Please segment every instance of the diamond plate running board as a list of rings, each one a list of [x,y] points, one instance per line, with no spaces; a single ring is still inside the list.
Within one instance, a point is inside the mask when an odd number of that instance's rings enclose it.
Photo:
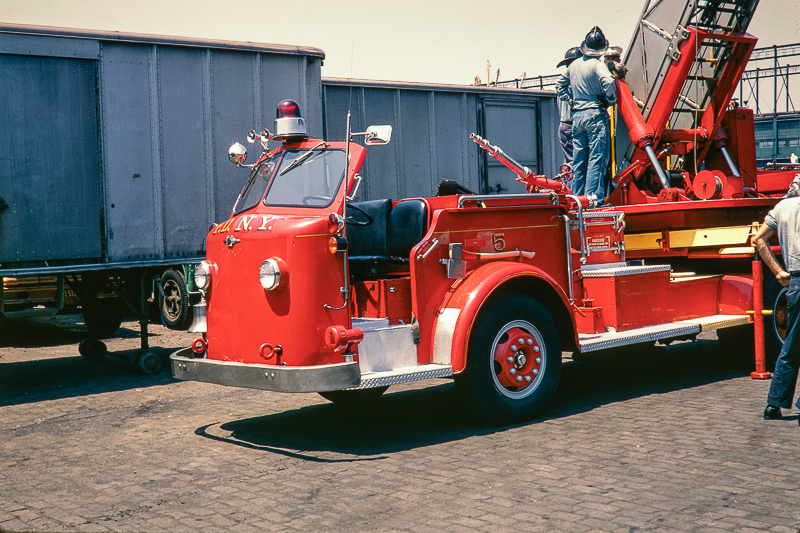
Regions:
[[[751,318],[747,315],[716,315],[664,324],[653,325],[620,332],[608,332],[597,334],[579,334],[579,351],[583,353],[646,342],[697,334],[703,331],[715,330],[720,328],[748,324]]]
[[[362,373],[360,384],[352,389],[360,389],[371,388],[394,385],[402,383],[437,378],[451,377],[453,374],[451,365],[429,364],[423,365],[400,368],[387,371],[373,372],[368,372]]]

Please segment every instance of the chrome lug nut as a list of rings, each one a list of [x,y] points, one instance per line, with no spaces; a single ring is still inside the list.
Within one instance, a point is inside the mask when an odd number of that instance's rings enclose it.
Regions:
[[[534,346],[533,349],[534,352],[539,352],[540,350],[539,346]]]
[[[525,339],[523,338],[519,338],[518,341],[519,344],[521,345],[525,344]]]
[[[525,377],[525,381],[527,382],[531,382],[532,381],[532,377],[530,375],[526,375]]]
[[[512,352],[516,352],[518,349],[517,345],[512,344],[510,347],[510,349]]]
[[[528,345],[532,345],[533,344],[533,340],[532,338],[528,338],[526,342],[527,342]]]
[[[523,379],[523,377],[521,375],[517,375],[516,380],[517,382],[521,382]]]
[[[538,375],[539,371],[538,369],[533,369],[532,372],[533,375]]]
[[[536,365],[537,364],[541,364],[542,361],[541,357],[537,357],[535,360]]]
[[[513,356],[509,356],[507,359],[507,360],[509,363],[513,363],[514,362],[514,358]]]
[[[510,374],[512,375],[516,374],[516,370],[515,368],[511,368],[509,371]]]

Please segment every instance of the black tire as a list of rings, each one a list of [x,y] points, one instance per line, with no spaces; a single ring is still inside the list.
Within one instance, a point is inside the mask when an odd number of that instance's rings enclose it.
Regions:
[[[318,394],[327,400],[342,405],[366,405],[380,397],[388,388],[388,386],[378,387],[362,389],[346,390],[319,392]]]
[[[157,354],[150,352],[146,352],[135,357],[134,366],[143,373],[147,375],[157,374],[162,368],[161,358]]]
[[[117,297],[112,298],[95,298],[87,302],[82,302],[82,316],[92,338],[98,339],[111,337],[121,326],[124,316],[125,309],[123,304]]]
[[[540,301],[520,293],[510,293],[486,304],[477,316],[473,330],[468,341],[467,364],[463,372],[455,376],[456,387],[466,406],[479,418],[493,425],[506,425],[532,419],[551,398],[555,391],[560,377],[561,365],[561,344],[556,324],[551,314]],[[524,340],[520,346],[519,339]]]
[[[179,330],[187,330],[193,321],[193,312],[190,300],[186,281],[181,273],[174,269],[168,269],[161,275],[161,286],[162,290],[159,291],[159,306],[162,323],[170,329]]]
[[[785,290],[768,270],[764,277],[763,293],[764,309],[773,312],[764,316],[765,356],[766,371],[772,371],[778,356],[783,346],[788,311]],[[721,350],[726,354],[736,358],[754,360],[754,349],[755,343],[754,328],[752,324],[738,326],[716,330]]]
[[[80,342],[78,348],[80,355],[89,360],[96,361],[100,361],[104,359],[107,353],[107,346],[101,341],[86,338]]]

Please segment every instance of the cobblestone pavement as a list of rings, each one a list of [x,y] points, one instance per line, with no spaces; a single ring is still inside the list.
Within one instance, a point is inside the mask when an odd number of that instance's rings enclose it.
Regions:
[[[395,386],[375,404],[351,411],[329,403],[316,395],[288,395],[173,380],[167,369],[154,376],[141,376],[125,361],[113,358],[94,363],[78,356],[75,346],[85,332],[76,316],[54,320],[7,322],[0,332],[0,531],[414,531],[750,531],[797,532],[800,524],[800,434],[794,409],[781,421],[760,419],[769,382],[750,379],[747,365],[726,360],[713,337],[666,347],[620,350],[575,363],[567,355],[558,393],[541,420],[497,430],[479,426],[463,413],[450,380]],[[190,335],[153,326],[151,343],[164,355],[189,343]],[[126,323],[119,338],[107,342],[111,349],[128,355],[139,345],[134,323]]]

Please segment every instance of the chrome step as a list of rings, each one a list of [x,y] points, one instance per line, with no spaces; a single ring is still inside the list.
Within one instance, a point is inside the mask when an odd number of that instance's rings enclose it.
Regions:
[[[750,315],[715,315],[687,320],[641,327],[620,332],[612,331],[596,334],[579,334],[579,351],[583,353],[647,342],[698,334],[703,331],[707,331],[750,323]]]
[[[452,376],[453,374],[451,365],[430,364],[399,368],[391,370],[378,372],[368,372],[362,373],[360,385],[351,388],[354,389],[360,389],[371,388],[394,385],[409,382],[437,378],[444,378]]]

